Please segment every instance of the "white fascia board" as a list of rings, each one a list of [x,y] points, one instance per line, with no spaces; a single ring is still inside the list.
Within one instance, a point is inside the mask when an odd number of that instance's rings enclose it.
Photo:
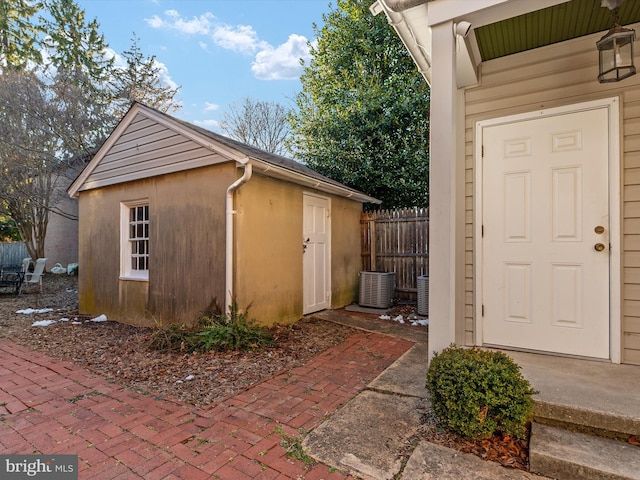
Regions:
[[[332,194],[364,203],[382,204],[380,200],[344,186],[340,186],[327,182],[272,164],[250,157],[249,162],[255,170],[253,172],[283,180],[291,181],[296,184],[316,189],[323,192]]]
[[[375,15],[384,11],[389,21],[409,52],[418,69],[429,85],[431,85],[432,75],[432,56],[431,11],[432,6],[438,3],[438,1],[432,1],[398,12],[391,10],[382,0],[378,0],[369,9]],[[478,79],[476,65],[469,51],[468,41],[458,36],[457,43],[458,47],[456,53],[457,76],[456,80],[457,86],[461,88],[477,84]]]
[[[382,12],[386,14],[389,23],[394,29],[412,58],[419,71],[430,86],[431,82],[431,30],[428,25],[428,3],[397,12],[389,8],[383,0],[377,0],[370,8],[371,14],[376,15]]]
[[[463,20],[468,21],[476,28],[493,23],[564,3],[571,0],[472,0],[436,0],[430,3],[429,14],[429,25],[433,26],[448,21],[456,21]]]

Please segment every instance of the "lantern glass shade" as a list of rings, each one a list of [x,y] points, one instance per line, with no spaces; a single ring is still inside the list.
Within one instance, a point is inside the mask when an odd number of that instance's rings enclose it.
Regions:
[[[597,48],[599,52],[599,72],[598,79],[599,83],[616,82],[622,80],[635,74],[636,70],[634,63],[634,50],[635,30],[623,28],[618,25],[614,25],[606,35],[597,42]]]

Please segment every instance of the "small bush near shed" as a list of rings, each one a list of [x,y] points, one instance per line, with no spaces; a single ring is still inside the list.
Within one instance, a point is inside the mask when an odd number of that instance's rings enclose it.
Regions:
[[[240,312],[235,301],[230,307],[230,312],[225,315],[213,300],[209,308],[202,315],[195,326],[191,328],[184,325],[172,325],[167,328],[160,327],[155,330],[151,342],[152,348],[165,351],[190,353],[194,352],[251,350],[271,346],[274,342],[273,336],[267,330],[255,325],[255,321],[248,318],[248,311]]]
[[[197,334],[197,350],[204,351],[249,350],[271,346],[274,342],[273,336],[267,330],[256,325],[254,320],[248,318],[248,307],[244,312],[240,312],[234,300],[230,306],[230,311],[226,314],[207,312],[200,318],[198,323],[200,330]]]
[[[536,393],[527,380],[522,377],[519,366],[504,353],[462,348],[452,346],[435,355],[428,370],[426,386],[430,393],[433,410],[442,426],[468,438],[488,438],[497,431],[520,438],[526,435],[526,428],[533,416],[533,408],[532,395]]]

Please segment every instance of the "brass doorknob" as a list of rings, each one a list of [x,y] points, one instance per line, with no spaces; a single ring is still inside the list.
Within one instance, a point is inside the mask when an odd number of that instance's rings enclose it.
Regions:
[[[594,249],[599,252],[604,250],[605,249],[605,245],[601,243],[597,243],[594,245]]]
[[[605,229],[603,226],[596,226],[594,230],[596,234],[600,234],[604,233]]]

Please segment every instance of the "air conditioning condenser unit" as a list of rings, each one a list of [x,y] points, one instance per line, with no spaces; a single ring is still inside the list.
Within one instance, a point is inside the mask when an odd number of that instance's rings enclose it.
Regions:
[[[389,308],[392,304],[395,291],[395,272],[383,272],[361,271],[360,277],[359,305],[376,308]]]

